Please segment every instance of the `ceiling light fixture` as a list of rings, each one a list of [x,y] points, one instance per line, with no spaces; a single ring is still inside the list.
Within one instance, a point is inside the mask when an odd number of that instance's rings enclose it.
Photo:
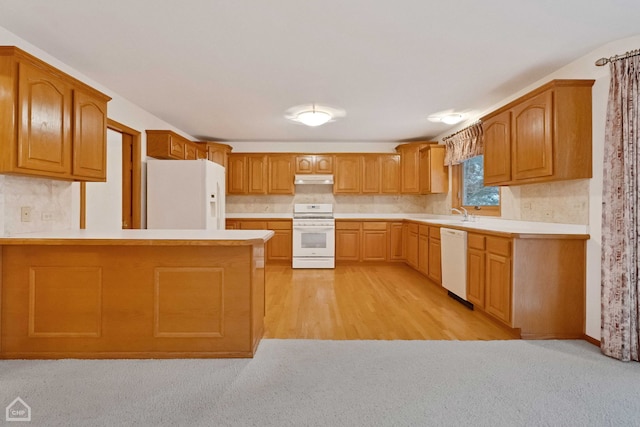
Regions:
[[[321,110],[316,110],[314,103],[312,110],[303,111],[297,114],[296,119],[299,122],[308,126],[313,127],[319,126],[324,124],[331,120],[333,116],[329,113]]]
[[[285,116],[289,120],[312,127],[316,127],[345,116],[345,112],[344,110],[324,105],[321,106],[314,104],[299,105],[291,108],[286,111]]]
[[[449,110],[449,111],[436,114],[429,116],[427,120],[434,122],[438,122],[443,123],[449,125],[453,125],[459,123],[464,120],[466,116],[461,113],[456,113]]]

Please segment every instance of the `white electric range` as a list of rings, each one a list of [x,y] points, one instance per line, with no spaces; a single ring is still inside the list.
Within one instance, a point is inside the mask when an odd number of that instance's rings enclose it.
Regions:
[[[293,215],[293,253],[292,268],[335,268],[335,223],[332,204],[295,204]]]

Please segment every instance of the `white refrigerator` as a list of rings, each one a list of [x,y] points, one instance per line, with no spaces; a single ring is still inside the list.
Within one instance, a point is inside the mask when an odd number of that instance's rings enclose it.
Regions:
[[[147,160],[147,229],[188,229],[225,230],[225,170],[223,166],[208,160]]]

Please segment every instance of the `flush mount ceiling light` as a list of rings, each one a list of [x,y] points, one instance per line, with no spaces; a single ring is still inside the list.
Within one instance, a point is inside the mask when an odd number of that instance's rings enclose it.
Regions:
[[[343,110],[337,109],[332,107],[322,106],[315,104],[308,105],[303,105],[290,108],[285,115],[286,118],[295,122],[303,124],[307,126],[314,127],[320,126],[339,117],[343,117],[345,114]]]
[[[457,113],[450,111],[441,113],[435,114],[428,117],[428,120],[434,122],[440,122],[449,125],[453,125],[459,123],[465,119],[465,115],[461,113]]]

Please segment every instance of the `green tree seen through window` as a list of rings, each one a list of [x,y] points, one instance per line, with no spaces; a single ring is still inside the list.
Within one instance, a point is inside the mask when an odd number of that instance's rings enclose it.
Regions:
[[[499,206],[500,200],[499,187],[485,187],[483,181],[483,156],[477,156],[463,162],[462,167],[463,167],[462,174],[463,181],[462,202],[464,206]]]

